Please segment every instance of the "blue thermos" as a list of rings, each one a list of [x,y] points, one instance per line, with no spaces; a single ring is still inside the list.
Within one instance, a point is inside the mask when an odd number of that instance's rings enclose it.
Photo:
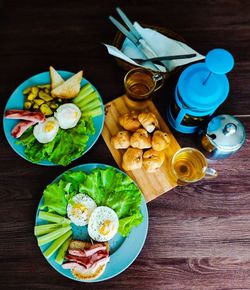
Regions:
[[[229,91],[229,82],[226,74],[234,67],[234,60],[232,55],[227,51],[223,49],[213,49],[206,55],[205,62],[193,64],[183,71],[178,81],[175,91],[175,97],[168,109],[167,116],[169,122],[173,128],[183,133],[193,133],[198,131],[200,126],[204,123],[225,100],[227,98]]]

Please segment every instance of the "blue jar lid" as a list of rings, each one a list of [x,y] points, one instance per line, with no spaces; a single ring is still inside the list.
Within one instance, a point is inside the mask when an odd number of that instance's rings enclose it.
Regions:
[[[194,110],[204,112],[211,110],[215,110],[220,104],[224,102],[229,92],[229,83],[227,78],[225,74],[232,69],[234,62],[232,55],[224,49],[214,49],[208,53],[206,57],[206,61],[202,63],[198,63],[190,66],[184,70],[180,77],[177,85],[179,93],[185,105]]]

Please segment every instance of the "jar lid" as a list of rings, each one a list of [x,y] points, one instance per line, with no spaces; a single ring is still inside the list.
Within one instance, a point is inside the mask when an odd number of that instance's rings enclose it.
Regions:
[[[207,134],[214,146],[222,149],[223,150],[235,150],[241,147],[243,144],[245,140],[246,136],[244,127],[240,121],[234,117],[229,115],[219,115],[212,119],[209,123],[207,127]]]
[[[220,104],[224,102],[229,92],[229,83],[227,78],[225,74],[232,69],[234,62],[232,55],[224,49],[214,49],[209,52],[206,57],[205,63],[198,63],[190,66],[184,70],[179,79],[178,83],[178,87],[179,93],[185,105],[194,110],[202,111],[206,112],[207,111],[215,110]]]

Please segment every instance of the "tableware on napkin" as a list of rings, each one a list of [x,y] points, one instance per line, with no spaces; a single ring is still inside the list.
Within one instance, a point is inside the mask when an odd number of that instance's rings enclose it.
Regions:
[[[152,70],[156,70],[155,67],[156,66],[160,72],[169,72],[173,71],[176,67],[204,59],[204,56],[200,54],[187,45],[182,42],[174,40],[152,29],[148,28],[143,28],[138,22],[134,22],[134,27],[143,38],[147,42],[158,57],[165,56],[188,54],[194,53],[197,55],[192,58],[184,59],[166,60],[162,61],[162,65],[156,64],[152,65],[152,63],[146,61],[144,64],[140,64],[131,59],[140,58],[145,58],[145,56],[132,41],[126,38],[120,50],[112,45],[104,44],[107,47],[109,54],[124,60],[131,64],[136,66],[140,66],[148,68]]]

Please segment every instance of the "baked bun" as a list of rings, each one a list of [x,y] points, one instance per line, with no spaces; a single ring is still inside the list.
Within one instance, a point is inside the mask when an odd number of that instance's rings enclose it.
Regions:
[[[122,168],[127,171],[131,170],[135,170],[141,168],[142,166],[142,158],[143,152],[141,149],[133,148],[128,148],[126,152],[124,153],[123,157]]]
[[[154,172],[158,170],[162,165],[165,159],[165,156],[164,152],[160,151],[156,151],[152,149],[145,151],[143,155],[143,165],[144,169],[148,172]]]
[[[82,270],[82,266],[77,267],[79,266],[74,267],[71,271],[72,275],[76,277],[77,279],[86,281],[91,280],[97,279],[99,277],[103,274],[106,268],[106,264],[99,266],[98,268],[93,271],[92,268]]]
[[[131,134],[127,131],[119,131],[115,137],[114,135],[111,139],[111,143],[115,149],[127,149],[130,145],[130,136]]]
[[[134,132],[130,139],[130,143],[133,148],[146,149],[151,148],[151,137],[145,129],[141,128],[141,129],[136,130],[136,132]]]
[[[146,130],[150,133],[151,133],[156,129],[154,128],[159,128],[159,123],[155,115],[151,112],[143,112],[139,114],[138,119],[139,121]]]
[[[134,111],[127,113],[119,117],[119,122],[122,127],[127,130],[133,132],[137,130],[137,129],[141,127],[141,123],[138,120],[138,113]]]
[[[170,142],[170,138],[168,134],[159,130],[156,130],[153,135],[152,140],[152,149],[156,150],[157,151],[161,151],[167,148]]]

